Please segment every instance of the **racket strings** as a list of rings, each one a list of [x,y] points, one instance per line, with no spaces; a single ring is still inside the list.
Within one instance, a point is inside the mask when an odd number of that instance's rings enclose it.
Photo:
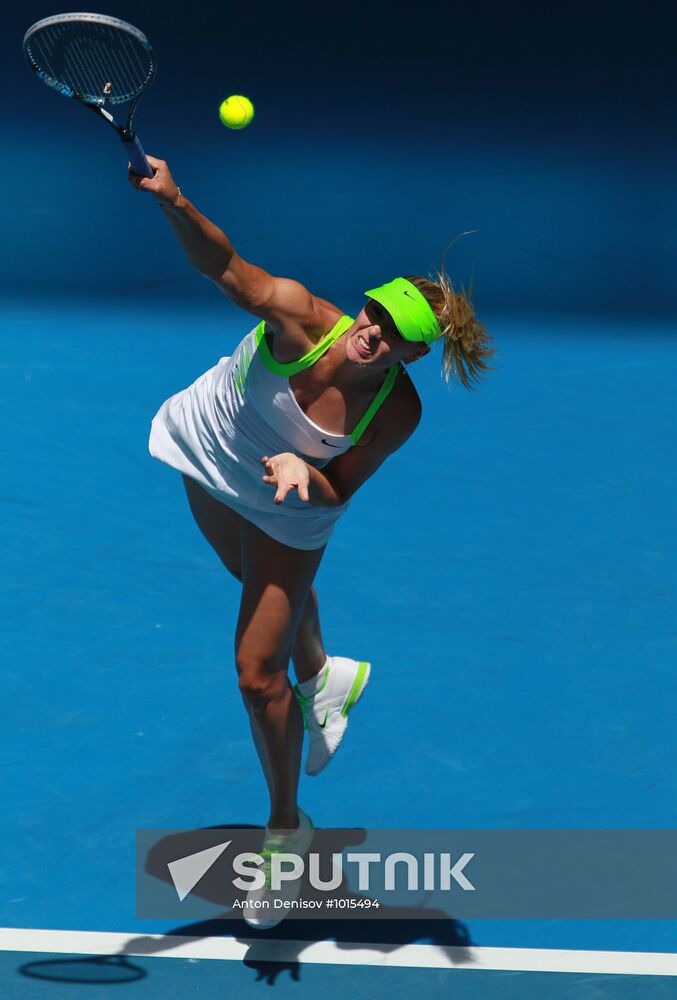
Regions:
[[[64,67],[74,78],[82,81],[81,93],[104,96],[106,84],[112,84],[113,88],[110,97],[126,96],[128,90],[135,92],[136,88],[128,83],[132,78],[131,74],[124,75],[125,69],[111,58],[111,54],[107,48],[98,44],[96,39],[84,39],[77,38],[72,40],[64,52]]]
[[[96,24],[51,24],[30,38],[29,54],[34,66],[46,82],[60,89],[66,87],[91,101],[106,100],[112,104],[127,102],[143,91],[152,78],[154,67],[149,53],[136,38],[117,28]]]

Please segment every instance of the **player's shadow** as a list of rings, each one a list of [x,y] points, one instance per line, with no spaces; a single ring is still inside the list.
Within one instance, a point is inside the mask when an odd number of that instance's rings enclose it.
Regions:
[[[426,908],[425,901],[414,907],[397,907],[380,904],[378,917],[332,919],[328,918],[286,919],[270,930],[256,931],[230,911],[234,900],[245,897],[221,877],[217,865],[205,874],[191,892],[192,896],[224,909],[223,916],[184,924],[160,937],[146,935],[130,938],[117,953],[103,956],[50,959],[25,963],[17,970],[25,977],[64,984],[98,985],[120,985],[137,981],[148,975],[147,970],[133,963],[134,956],[154,956],[170,951],[184,939],[233,938],[247,948],[242,964],[256,972],[256,981],[272,985],[285,970],[295,982],[300,979],[304,951],[317,942],[332,941],[343,951],[366,948],[387,954],[404,945],[422,941],[445,949],[454,948],[453,961],[459,965],[472,965],[471,940],[466,926],[443,911]],[[170,835],[155,843],[146,857],[145,870],[150,877],[173,888],[168,863],[215,843],[214,830],[231,835],[235,852],[257,849],[251,838],[254,832],[261,841],[264,829],[243,824],[231,824]],[[330,850],[337,852],[364,842],[367,831],[358,829],[331,830]],[[346,900],[365,901],[368,897],[350,891],[345,879],[332,895]],[[306,900],[322,897],[304,878],[301,891]],[[327,831],[321,831],[323,855],[328,848]]]
[[[454,961],[461,965],[473,965],[469,931],[465,925],[442,910],[426,908],[424,899],[418,906],[400,907],[381,904],[378,911],[356,910],[362,913],[378,912],[378,917],[286,919],[272,929],[257,931],[230,911],[235,900],[244,898],[244,893],[236,889],[218,873],[218,865],[208,871],[191,891],[192,896],[224,908],[223,916],[189,923],[174,929],[163,938],[141,937],[130,939],[120,954],[159,954],[172,948],[172,938],[196,938],[233,937],[248,948],[243,963],[257,972],[257,980],[272,984],[282,971],[288,970],[293,979],[298,980],[305,950],[319,941],[334,941],[341,950],[368,948],[388,954],[404,945],[422,941],[445,949],[454,948]],[[145,867],[147,875],[171,886],[168,863],[201,849],[195,838],[197,831],[170,835],[157,842],[148,852]],[[233,841],[232,848],[235,852],[257,850],[252,841],[252,832],[256,830],[259,843],[263,835],[263,828],[232,824],[208,828],[198,833],[206,835],[204,847],[214,844],[213,830],[224,831]],[[328,860],[330,854],[364,842],[368,833],[362,828],[316,832],[321,835],[322,858]],[[358,903],[369,898],[350,889],[344,876],[342,884],[330,895]],[[326,899],[327,894],[314,889],[304,877],[300,891],[305,900]]]

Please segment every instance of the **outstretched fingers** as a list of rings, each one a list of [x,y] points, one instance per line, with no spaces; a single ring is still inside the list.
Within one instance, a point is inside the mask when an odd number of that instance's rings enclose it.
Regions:
[[[309,503],[308,477],[305,463],[296,456],[276,456],[271,459],[269,456],[262,456],[261,461],[267,471],[262,477],[263,481],[277,487],[274,499],[275,504],[281,504],[292,489],[297,489],[300,499]]]
[[[305,502],[309,502],[309,494],[308,483],[304,481],[300,481],[296,485],[300,499]]]

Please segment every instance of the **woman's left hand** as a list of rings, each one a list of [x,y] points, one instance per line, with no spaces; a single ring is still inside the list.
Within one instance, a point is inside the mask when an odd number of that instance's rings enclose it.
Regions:
[[[266,469],[263,480],[277,487],[274,501],[278,504],[282,503],[290,490],[296,488],[301,501],[309,502],[309,473],[307,465],[301,458],[291,453],[282,453],[273,457],[263,456],[261,460]]]

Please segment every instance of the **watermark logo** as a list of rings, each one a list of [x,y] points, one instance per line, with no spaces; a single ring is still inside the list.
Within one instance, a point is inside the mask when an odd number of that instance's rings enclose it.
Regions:
[[[186,919],[234,918],[249,894],[256,891],[298,897],[307,917],[329,909],[336,916],[370,916],[400,919],[609,919],[675,919],[677,915],[677,832],[673,830],[404,830],[316,829],[307,853],[262,852],[264,830],[234,826],[190,831],[144,830],[137,832],[137,914],[139,918]]]
[[[230,840],[215,846],[189,855],[168,863],[168,868],[180,902],[184,900],[203,877],[212,867],[230,844]]]
[[[263,889],[267,884],[273,892],[281,890],[284,884],[307,877],[309,885],[318,892],[335,892],[344,884],[346,864],[356,866],[357,886],[360,891],[369,892],[371,888],[371,877],[377,866],[383,868],[377,881],[387,893],[397,890],[398,878],[405,878],[407,891],[450,891],[454,885],[465,891],[475,891],[475,886],[471,883],[464,870],[475,855],[466,851],[454,862],[450,852],[425,852],[422,860],[407,852],[395,852],[383,856],[379,853],[361,853],[349,852],[346,856],[333,852],[330,858],[331,872],[328,878],[322,877],[321,868],[324,858],[319,852],[312,852],[305,857],[292,852],[275,852],[270,857],[267,870],[265,857],[255,852],[240,852],[231,861],[233,876],[230,882],[234,888],[244,891]],[[233,841],[229,840],[212,847],[169,862],[167,866],[179,900],[184,900],[223,854]]]

